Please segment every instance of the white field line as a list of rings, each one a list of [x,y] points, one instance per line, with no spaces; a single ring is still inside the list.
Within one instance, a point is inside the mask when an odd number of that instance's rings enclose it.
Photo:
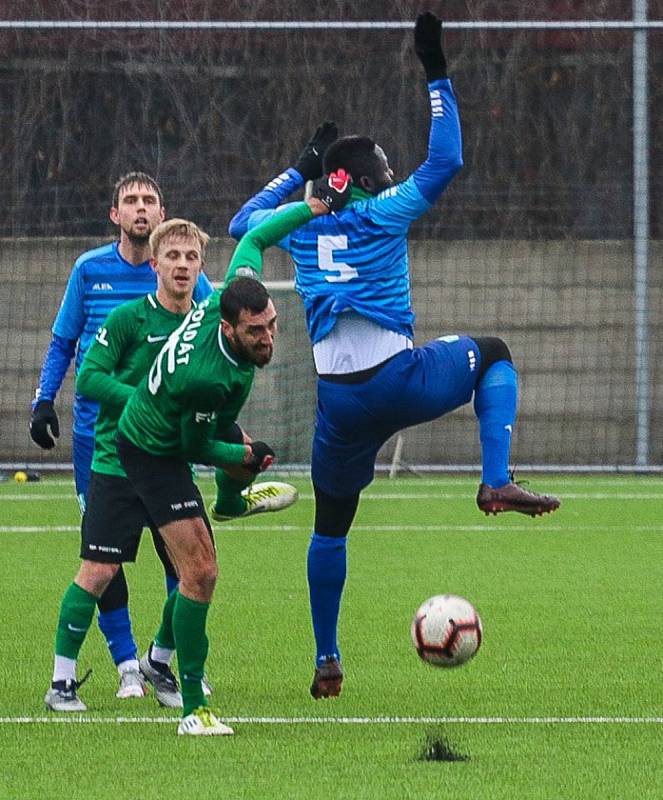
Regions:
[[[619,486],[629,486],[638,485],[642,486],[660,483],[660,475],[649,476],[635,475],[629,478],[607,477],[599,477],[592,475],[547,475],[537,474],[534,479],[537,484],[543,481],[561,485],[568,483],[575,485],[580,481],[584,480],[594,485]],[[454,478],[444,475],[437,478],[398,477],[392,480],[381,477],[376,478],[376,484],[387,484],[394,487],[401,486],[411,486],[430,487],[441,486],[477,487],[480,473],[478,470],[475,478],[468,477]],[[43,481],[24,485],[23,488],[29,491],[37,491],[44,486],[51,487],[68,487],[73,493],[74,489],[74,478],[64,479],[47,479]],[[198,475],[198,481],[202,483],[212,483],[212,477],[206,474]],[[282,480],[284,476],[275,471],[269,479]],[[308,472],[302,474],[302,478],[308,478]],[[517,473],[516,478],[521,478]],[[529,479],[530,475],[523,478]]]
[[[362,493],[361,501],[422,500],[463,500],[474,496],[462,493],[431,492],[423,493],[412,492],[383,493]],[[560,492],[561,500],[568,500],[663,500],[663,489],[659,492],[602,492],[572,493]],[[67,499],[69,494],[41,494],[34,492],[27,494],[0,494],[0,502],[10,501],[15,502],[26,502],[40,500],[54,500]],[[300,493],[299,500],[313,500],[313,494]],[[70,498],[73,504],[77,503],[72,493]]]
[[[646,717],[604,716],[569,717],[549,716],[516,717],[504,716],[450,717],[400,716],[352,717],[281,717],[227,716],[223,715],[223,720],[231,724],[275,725],[415,725],[419,724],[474,725],[663,725],[663,717],[657,716]],[[102,717],[79,715],[55,716],[34,716],[0,717],[0,725],[51,724],[100,724],[105,725],[140,724],[175,724],[179,717],[153,717],[147,716],[125,717]]]
[[[526,527],[513,528],[507,524],[499,525],[490,523],[471,525],[452,525],[441,522],[437,524],[417,525],[360,524],[352,526],[352,531],[359,532],[414,533],[460,533],[485,532],[511,533],[528,531]],[[537,528],[537,535],[559,532],[583,532],[624,533],[624,525],[609,525],[598,523],[594,525],[577,525],[570,523],[568,525],[550,524],[541,520],[542,528]],[[266,525],[262,526],[246,524],[240,520],[235,523],[223,523],[223,527],[214,529],[228,531],[233,529],[244,532],[266,533],[311,532],[311,526],[307,524],[301,525]],[[44,534],[80,532],[80,526],[64,525],[43,526],[0,526],[0,534]],[[663,532],[663,522],[660,524],[628,526],[628,533],[649,532]]]

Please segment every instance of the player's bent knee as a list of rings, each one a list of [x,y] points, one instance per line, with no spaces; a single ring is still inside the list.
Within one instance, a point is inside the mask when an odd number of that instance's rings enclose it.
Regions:
[[[478,381],[491,365],[500,361],[505,361],[512,362],[512,357],[509,349],[505,342],[499,337],[472,337],[479,350],[481,361],[480,369],[477,378]]]
[[[216,585],[218,570],[215,562],[210,563],[206,560],[193,564],[189,564],[184,570],[180,582],[180,591],[184,594],[193,598],[201,602],[210,602]]]
[[[84,560],[82,563],[75,581],[81,588],[97,597],[101,597],[117,573],[120,567],[119,564],[95,562]]]
[[[360,497],[359,493],[344,497],[335,497],[326,493],[319,487],[314,485],[315,501],[315,517],[314,530],[318,535],[339,538],[345,537],[348,533],[355,515]]]

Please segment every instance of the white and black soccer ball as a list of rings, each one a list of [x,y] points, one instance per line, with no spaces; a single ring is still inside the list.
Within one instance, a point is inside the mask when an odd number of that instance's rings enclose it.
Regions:
[[[453,667],[464,664],[476,654],[482,642],[482,623],[477,611],[469,601],[459,596],[447,594],[434,596],[425,601],[418,609],[411,624],[411,634],[413,643],[421,659],[434,666]]]

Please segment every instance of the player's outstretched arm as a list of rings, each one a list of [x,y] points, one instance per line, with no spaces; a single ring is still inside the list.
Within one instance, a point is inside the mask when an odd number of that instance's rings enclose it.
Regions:
[[[224,287],[236,277],[243,275],[259,278],[263,270],[263,253],[265,249],[278,243],[294,230],[315,217],[337,212],[343,208],[351,197],[351,178],[342,169],[318,180],[314,188],[313,196],[306,201],[292,204],[247,232],[235,249],[224,280]]]
[[[428,85],[431,114],[431,126],[427,159],[413,174],[414,184],[428,203],[433,204],[463,165],[461,127],[455,95],[447,74],[447,63],[442,47],[442,21],[429,11],[417,17],[414,34],[414,49],[424,69]]]
[[[322,176],[322,160],[327,147],[337,138],[338,132],[335,122],[324,122],[319,126],[306,144],[296,160],[294,166],[287,169],[274,178],[259,192],[248,200],[233,217],[229,225],[229,234],[237,240],[241,239],[250,228],[254,227],[265,219],[296,190],[300,189],[307,180],[314,180]]]
[[[419,15],[416,19],[414,37],[415,51],[424,68],[427,81],[430,82],[447,78],[447,65],[441,42],[442,30],[442,22],[433,12],[426,12]]]

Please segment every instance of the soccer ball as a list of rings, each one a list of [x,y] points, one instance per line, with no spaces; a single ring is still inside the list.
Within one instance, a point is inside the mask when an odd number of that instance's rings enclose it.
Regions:
[[[482,624],[478,613],[469,601],[461,597],[453,595],[436,595],[427,600],[418,608],[411,625],[411,634],[413,643],[421,659],[434,666],[449,667],[459,666],[473,657],[479,649],[482,639]]]

